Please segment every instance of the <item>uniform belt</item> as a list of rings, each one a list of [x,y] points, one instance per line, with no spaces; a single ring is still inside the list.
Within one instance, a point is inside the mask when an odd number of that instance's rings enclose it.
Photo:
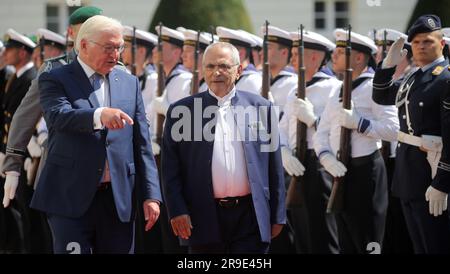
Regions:
[[[216,198],[215,200],[219,206],[227,208],[236,207],[242,204],[249,202],[251,199],[251,194],[247,194],[249,195],[234,197]]]
[[[111,182],[103,182],[99,184],[97,188],[100,191],[106,190],[110,188],[111,186]]]
[[[408,134],[405,133],[400,131],[398,134],[398,141],[403,143],[418,147],[421,147],[422,145],[422,138],[414,135]]]

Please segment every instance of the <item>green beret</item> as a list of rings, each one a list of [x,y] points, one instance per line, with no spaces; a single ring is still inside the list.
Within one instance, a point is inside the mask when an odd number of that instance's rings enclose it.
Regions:
[[[83,23],[88,19],[93,16],[102,14],[103,10],[99,8],[92,6],[86,6],[80,8],[76,10],[70,15],[69,19],[69,23],[70,25],[74,25]]]

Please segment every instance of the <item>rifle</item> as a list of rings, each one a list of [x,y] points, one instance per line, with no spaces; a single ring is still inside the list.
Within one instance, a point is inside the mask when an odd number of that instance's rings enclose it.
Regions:
[[[211,24],[210,26],[210,30],[211,38],[211,43],[209,44],[213,44],[214,42],[214,28]]]
[[[132,47],[131,50],[131,73],[136,76],[136,60],[135,62],[136,56],[137,45],[136,38],[136,28],[137,27],[133,26]]]
[[[342,104],[343,108],[347,109],[351,109],[352,76],[352,69],[350,64],[351,46],[351,25],[348,25],[348,34],[345,53],[345,65],[346,67],[344,75],[344,79],[342,97]],[[344,177],[333,177],[333,183],[332,190],[328,201],[326,213],[338,212],[342,210],[344,205],[343,206],[344,191],[341,185],[344,181]],[[348,166],[351,154],[351,149],[350,145],[351,137],[351,130],[341,126],[340,139],[340,144],[339,149],[336,156],[338,160],[346,166]]]
[[[45,37],[42,35],[39,40],[40,56],[40,61],[39,68],[44,62],[45,55],[44,57],[45,51]]]
[[[194,61],[194,65],[192,81],[191,88],[191,95],[197,94],[199,89],[199,73],[198,66],[199,48],[200,30],[198,30],[197,34],[197,38],[195,48]]]
[[[159,97],[163,95],[163,92],[165,88],[165,79],[163,63],[163,59],[162,38],[162,24],[160,21],[159,26],[158,45],[157,50],[158,48],[158,62],[157,71],[158,69],[157,96]],[[157,144],[161,145],[162,141],[162,135],[164,119],[164,115],[158,114],[157,117],[156,138],[156,140]]]
[[[265,32],[263,44],[263,71],[261,96],[262,96],[267,99],[268,99],[268,95],[270,88],[270,77],[269,72],[268,51],[268,29],[269,23],[266,19],[265,24]]]
[[[303,176],[292,176],[287,192],[286,203],[287,207],[298,207],[304,204],[304,180]],[[304,100],[305,99],[306,89],[305,72],[306,70],[304,64],[304,50],[303,29],[303,25],[300,25],[300,38],[298,48],[298,81],[297,98]],[[296,144],[296,157],[303,163],[305,162],[307,146],[306,139],[306,134],[307,128],[305,123],[297,121]]]

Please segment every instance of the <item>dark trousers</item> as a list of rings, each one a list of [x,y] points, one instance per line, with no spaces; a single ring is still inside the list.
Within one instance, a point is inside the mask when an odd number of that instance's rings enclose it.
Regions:
[[[304,176],[304,195],[307,220],[309,235],[310,248],[309,252],[315,254],[339,254],[339,248],[337,226],[334,214],[326,213],[326,208],[331,191],[332,181],[332,176],[322,168],[313,150],[307,150],[305,165],[306,170]]]
[[[336,219],[338,227],[339,243],[342,254],[352,254],[356,253],[363,254],[372,251],[379,253],[381,250],[384,233],[387,204],[387,177],[384,163],[380,153],[377,151],[372,154],[364,157],[352,158],[348,166],[348,170],[343,183],[344,193],[344,210],[336,215]]]
[[[48,220],[53,234],[54,252],[58,254],[71,253],[91,254],[92,253],[119,253],[121,254],[134,253],[134,222],[121,222],[117,213],[111,187],[106,189],[98,190],[89,208],[85,214],[78,218],[72,218],[51,214],[47,214]]]
[[[393,174],[395,167],[395,158],[388,158],[386,164],[385,162],[388,178],[388,199],[389,199],[387,212],[385,229],[385,233],[383,241],[383,245],[382,254],[413,254],[413,248],[411,240],[407,229],[405,220],[400,199],[392,195],[391,190]]]
[[[429,213],[429,206],[428,202],[424,200],[412,200],[406,201],[402,200],[402,207],[409,233],[413,244],[414,252],[417,254],[446,254],[450,253],[450,240],[449,219],[446,213],[436,217]]]
[[[269,243],[262,242],[260,236],[259,229],[251,196],[249,196],[234,206],[223,206],[218,203],[216,203],[218,218],[222,241],[221,243],[204,245],[189,246],[189,253],[194,254],[205,254],[209,253],[230,254],[263,254],[268,252],[269,247]]]

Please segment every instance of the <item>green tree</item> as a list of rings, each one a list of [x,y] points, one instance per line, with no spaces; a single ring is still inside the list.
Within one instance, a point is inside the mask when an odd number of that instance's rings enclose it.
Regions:
[[[210,31],[210,26],[223,26],[231,28],[242,29],[252,32],[253,30],[249,16],[242,0],[161,0],[156,10],[150,25],[149,30],[155,33],[155,27],[161,21],[166,27],[175,28],[181,26],[189,29],[205,31]]]
[[[434,14],[438,16],[441,20],[443,28],[450,26],[450,0],[432,0],[434,1],[426,0],[418,0],[414,10],[410,18],[406,32],[418,17],[422,15],[429,14]]]

